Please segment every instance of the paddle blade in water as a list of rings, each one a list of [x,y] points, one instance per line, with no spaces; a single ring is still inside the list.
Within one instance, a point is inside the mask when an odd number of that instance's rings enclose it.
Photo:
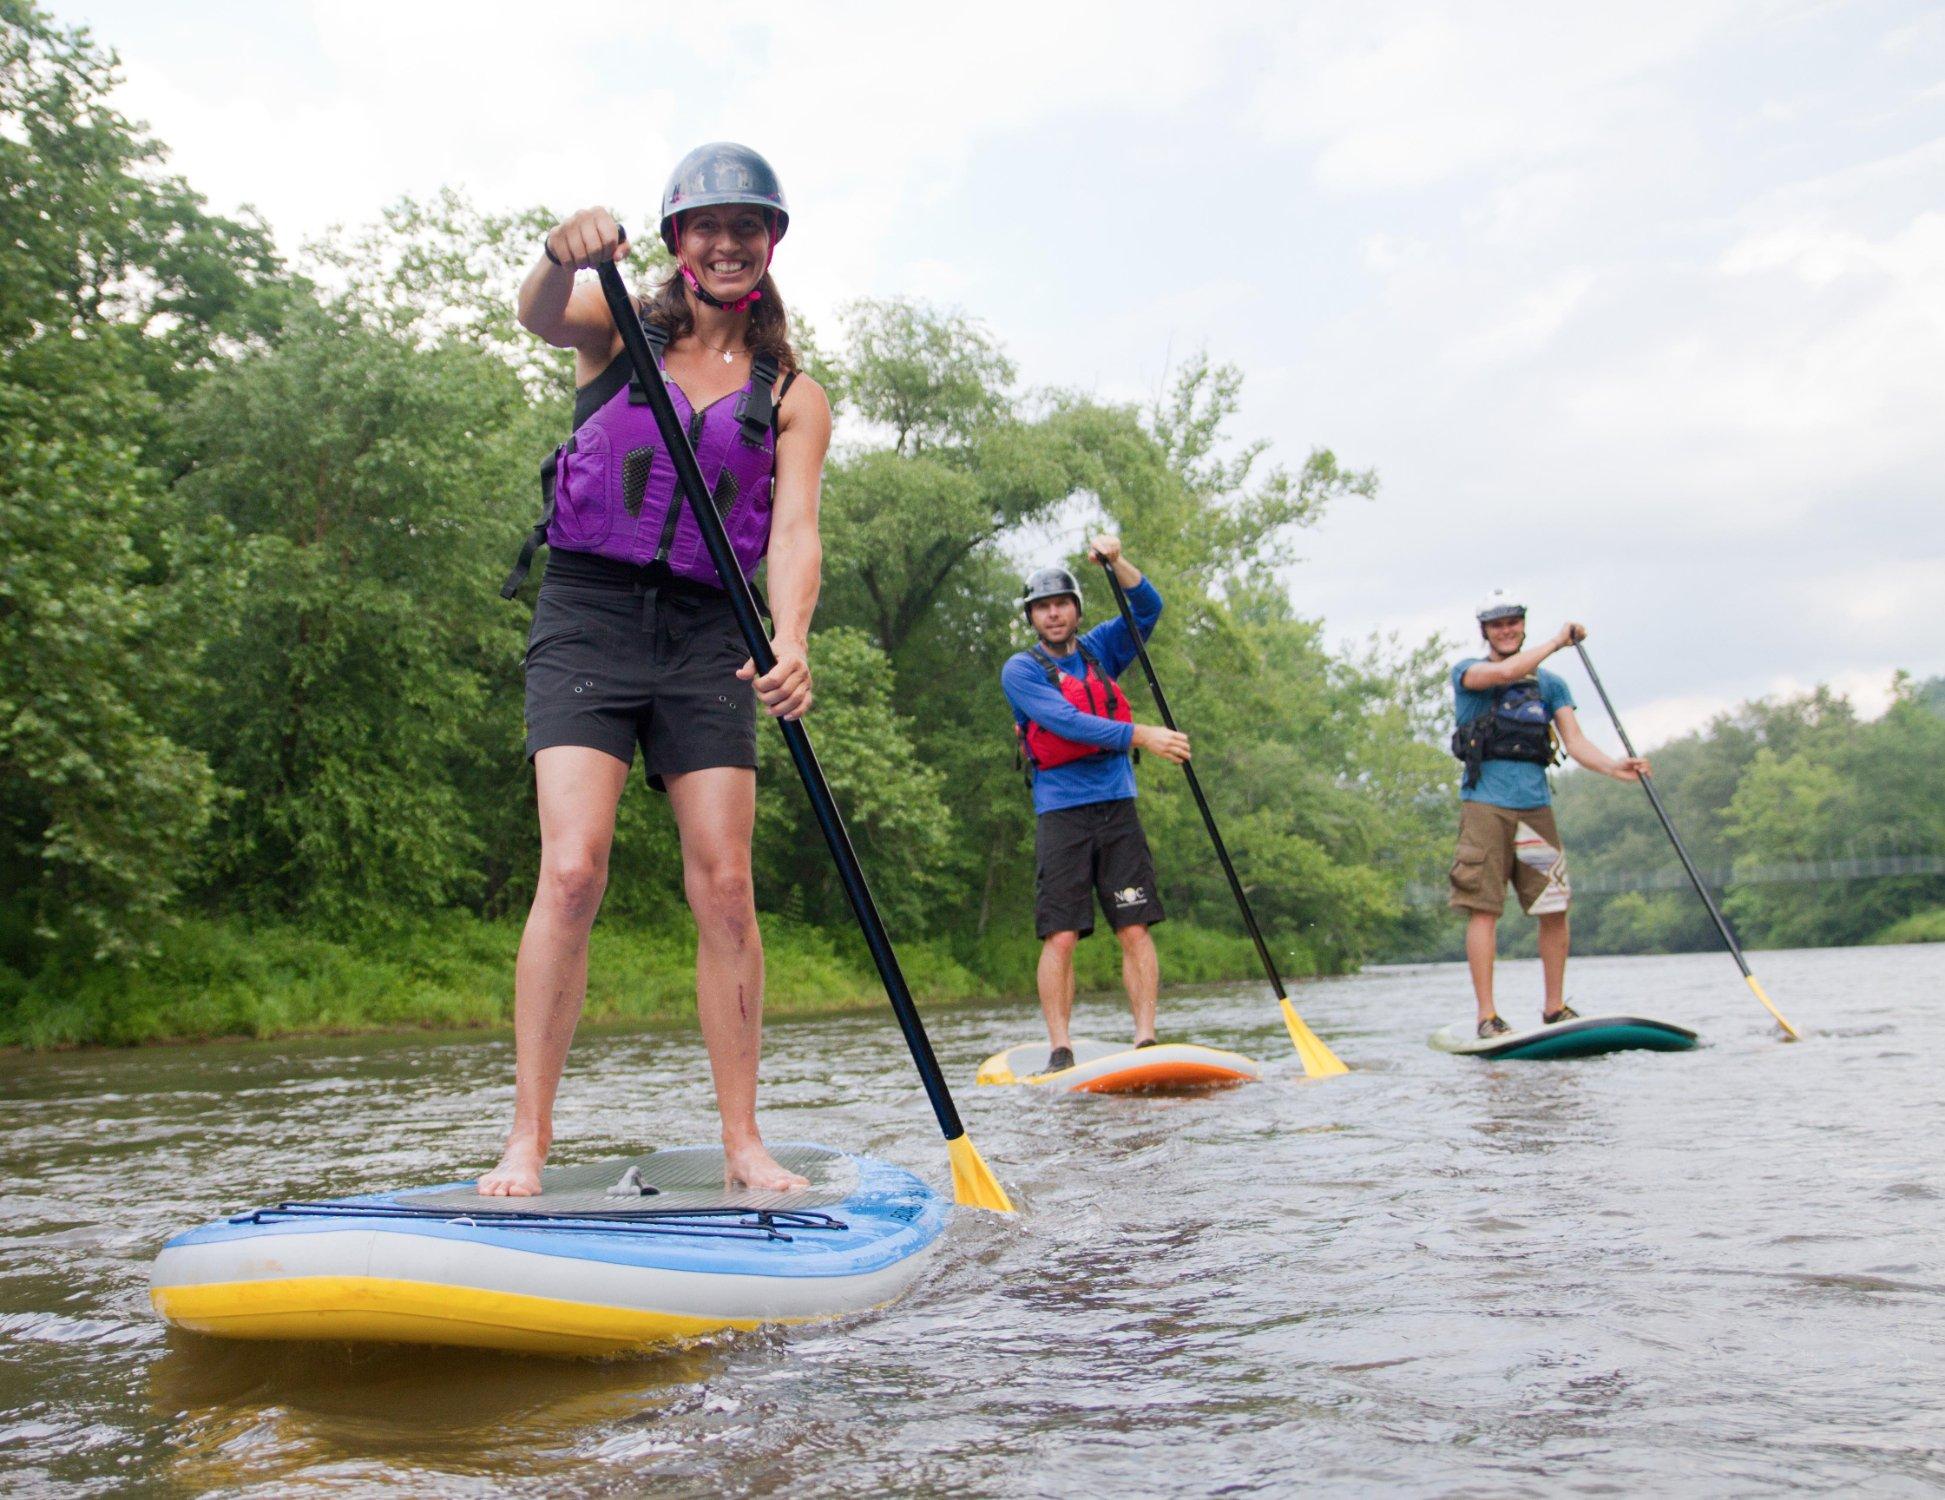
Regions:
[[[999,1182],[967,1136],[963,1134],[948,1142],[955,1201],[959,1204],[1002,1213],[1014,1212],[1013,1205]]]
[[[1801,1034],[1781,1014],[1767,996],[1762,987],[1753,974],[1746,974],[1746,981],[1757,998],[1775,1019],[1789,1040],[1801,1040]]]
[[[1282,999],[1281,1006],[1284,1020],[1307,1076],[1317,1078],[1347,1074],[1350,1070],[1302,1020],[1288,999]]]

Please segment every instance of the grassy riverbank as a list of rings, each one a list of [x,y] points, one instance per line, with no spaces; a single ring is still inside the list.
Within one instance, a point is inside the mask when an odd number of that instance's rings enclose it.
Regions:
[[[0,968],[0,1044],[40,1049],[92,1044],[131,1045],[232,1036],[255,1037],[397,1029],[491,1027],[509,1022],[518,925],[451,916],[420,927],[348,943],[288,927],[247,924],[237,919],[189,919],[164,934],[157,954],[136,967],[41,973],[30,983]],[[685,920],[661,926],[600,925],[593,937],[587,1017],[598,1022],[686,1017],[693,1009],[694,935]],[[883,990],[858,939],[769,916],[764,921],[768,974],[766,1008],[771,1015],[809,1014],[884,1005]],[[990,940],[964,954],[937,940],[900,943],[901,966],[921,1005],[1031,992],[1036,945],[1028,933]],[[1246,979],[1259,971],[1245,936],[1172,923],[1156,931],[1166,983]],[[1103,930],[1078,949],[1077,983],[1084,990],[1118,985],[1119,949]],[[1291,954],[1293,972],[1308,973],[1315,966]]]
[[[1891,945],[1924,942],[1945,942],[1945,908],[1935,908],[1927,911],[1914,913],[1885,928],[1869,940],[1872,945]]]

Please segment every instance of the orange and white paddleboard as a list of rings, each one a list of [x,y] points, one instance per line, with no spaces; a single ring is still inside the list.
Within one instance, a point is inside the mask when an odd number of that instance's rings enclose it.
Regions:
[[[1236,1053],[1189,1043],[1164,1043],[1143,1048],[1078,1038],[1071,1043],[1076,1060],[1074,1066],[1054,1072],[1044,1071],[1050,1049],[1044,1040],[1019,1045],[986,1059],[975,1078],[980,1085],[1033,1084],[1074,1092],[1104,1093],[1169,1092],[1220,1087],[1259,1080],[1258,1064]]]

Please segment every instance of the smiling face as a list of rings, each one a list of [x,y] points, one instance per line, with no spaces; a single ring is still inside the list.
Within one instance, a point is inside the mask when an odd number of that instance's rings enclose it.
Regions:
[[[710,295],[725,303],[734,302],[758,286],[766,270],[772,247],[769,219],[762,210],[744,204],[693,209],[678,219],[678,242],[680,258]]]
[[[1043,644],[1052,649],[1061,650],[1075,637],[1080,621],[1080,608],[1077,600],[1071,595],[1059,595],[1034,601],[1028,608],[1028,620]]]
[[[1488,645],[1493,659],[1500,660],[1516,654],[1522,649],[1525,637],[1525,616],[1521,614],[1482,623],[1482,634]]]

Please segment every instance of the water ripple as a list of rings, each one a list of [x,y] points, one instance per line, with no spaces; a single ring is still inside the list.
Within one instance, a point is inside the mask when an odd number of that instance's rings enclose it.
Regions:
[[[1166,1001],[1163,1028],[1263,1058],[1263,1085],[1192,1099],[1070,1099],[969,1085],[980,1057],[1034,1031],[1032,1006],[959,1008],[931,1020],[972,1134],[1023,1207],[1016,1218],[960,1214],[921,1283],[896,1306],[833,1325],[727,1336],[659,1357],[583,1364],[444,1351],[224,1344],[165,1332],[147,1313],[146,1265],[171,1231],[268,1200],[464,1176],[491,1161],[512,1089],[506,1038],[408,1036],[0,1058],[0,1454],[10,1489],[75,1496],[168,1488],[234,1494],[884,1495],[1261,1494],[1530,1495],[1862,1489],[1920,1494],[1945,1486],[1945,1267],[1936,1075],[1945,1017],[1896,997],[1938,993],[1945,947],[1762,955],[1765,983],[1811,1036],[1782,1047],[1720,955],[1575,962],[1578,1008],[1648,1010],[1702,1030],[1704,1050],[1563,1064],[1481,1064],[1430,1053],[1424,1035],[1467,1008],[1462,970],[1412,965],[1304,988],[1300,1008],[1357,1072],[1325,1083],[1302,1078],[1274,1007],[1255,987]],[[766,1060],[766,1118],[774,1136],[828,1140],[904,1163],[943,1186],[945,1159],[893,1028],[873,1015],[773,1025]],[[692,1029],[584,1034],[563,1092],[558,1159],[582,1160],[711,1134],[708,1082]],[[1107,1000],[1084,1005],[1087,1028],[1113,1035],[1125,1022]],[[1504,992],[1538,1001],[1533,965],[1506,966]]]

